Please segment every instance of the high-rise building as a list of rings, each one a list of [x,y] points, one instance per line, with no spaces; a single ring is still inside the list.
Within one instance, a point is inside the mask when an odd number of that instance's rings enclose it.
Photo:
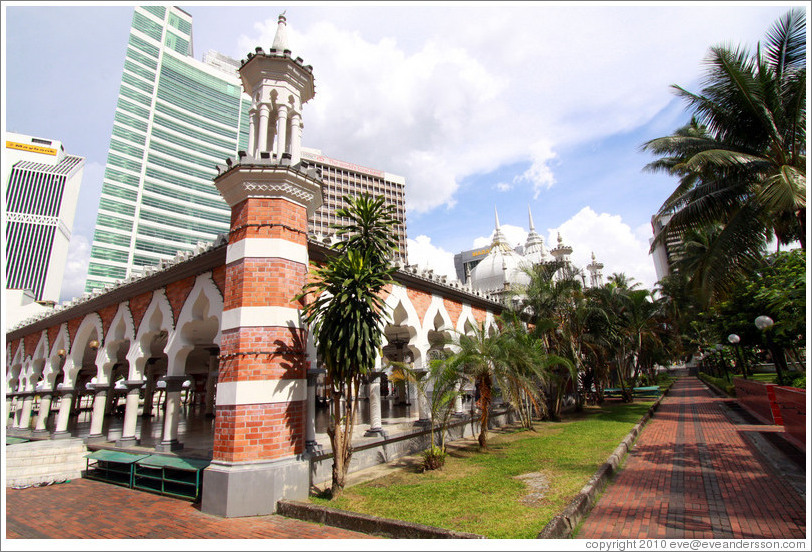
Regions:
[[[86,289],[91,290],[122,278],[146,265],[153,265],[183,250],[192,250],[197,243],[210,241],[229,228],[230,212],[212,183],[217,165],[247,146],[249,98],[243,94],[236,70],[239,63],[215,52],[208,52],[205,63],[192,58],[192,16],[176,7],[154,5],[135,8],[127,47],[88,271]]]
[[[59,299],[77,202],[85,161],[83,157],[66,154],[62,143],[57,140],[39,138],[15,133],[6,133],[3,161],[3,181],[5,185],[6,214],[4,231],[6,242],[6,290],[15,290],[28,296],[29,302],[56,303]],[[19,301],[6,298],[6,308]]]
[[[330,158],[323,155],[321,151],[302,147],[301,157],[313,163],[321,172],[323,183],[323,205],[318,208],[309,222],[309,231],[317,235],[331,235],[332,231],[330,225],[342,222],[335,214],[336,209],[344,206],[342,199],[345,195],[356,196],[365,193],[375,196],[383,196],[386,202],[394,206],[397,218],[400,222],[396,226],[395,230],[398,246],[398,258],[405,262],[407,258],[407,240],[405,220],[405,178],[393,174]]]
[[[192,57],[192,16],[177,7],[145,6],[134,10],[88,270],[86,290],[96,289],[198,245],[228,231],[230,211],[212,183],[218,164],[242,151],[276,151],[279,130],[275,126],[260,137],[255,129],[255,143],[250,143],[251,98],[244,94],[238,71],[240,62],[210,49],[200,62]],[[333,213],[344,196],[366,192],[382,196],[395,207],[400,222],[397,233],[401,259],[406,260],[405,178],[324,156],[317,150],[308,150],[297,143],[303,157],[322,170],[325,202],[310,221],[309,230],[315,234],[331,234],[330,224],[338,222]],[[294,138],[301,135],[294,119],[301,115],[285,112],[285,133]]]
[[[652,228],[654,237],[649,240],[652,247],[651,253],[655,268],[656,276],[658,281],[675,271],[675,264],[679,259],[681,254],[682,242],[681,238],[673,232],[666,234],[665,239],[655,242],[666,227],[671,218],[671,215],[654,215],[651,220]]]

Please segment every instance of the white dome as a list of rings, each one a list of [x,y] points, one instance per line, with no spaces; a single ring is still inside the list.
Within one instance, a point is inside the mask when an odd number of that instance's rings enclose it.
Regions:
[[[516,285],[527,285],[531,282],[529,275],[525,273],[523,269],[530,266],[529,262],[510,247],[501,231],[497,213],[496,218],[496,228],[490,252],[472,270],[470,276],[471,285],[475,291],[502,291],[505,287],[505,283]]]

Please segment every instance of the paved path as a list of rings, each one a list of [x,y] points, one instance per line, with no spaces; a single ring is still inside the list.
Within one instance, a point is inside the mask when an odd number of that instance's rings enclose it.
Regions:
[[[701,382],[694,377],[683,377],[677,381],[641,434],[624,467],[609,485],[579,531],[577,538],[768,538],[801,539],[806,535],[804,500],[767,465],[741,433],[741,426],[734,425],[725,414],[720,400],[713,398]]]
[[[18,490],[6,488],[6,539],[145,539],[311,539],[349,539],[372,538],[367,535],[273,515],[244,518],[226,519],[202,513],[197,507],[189,502],[91,480],[77,479],[67,483]]]

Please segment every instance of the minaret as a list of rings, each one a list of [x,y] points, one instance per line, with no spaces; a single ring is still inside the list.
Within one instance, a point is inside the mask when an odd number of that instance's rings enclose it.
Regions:
[[[569,256],[573,251],[571,247],[563,244],[563,240],[559,231],[557,239],[557,246],[553,249],[550,252],[557,261],[563,262],[568,264],[570,260]]]
[[[301,104],[314,97],[312,69],[291,58],[285,39],[285,19],[282,14],[273,48],[267,55],[259,48],[245,60],[239,70],[246,93],[252,96],[251,139],[250,155],[243,152],[219,168],[213,183],[231,208],[231,225],[226,256],[226,273],[221,330],[221,342],[212,464],[206,469],[201,508],[206,513],[229,517],[272,514],[279,498],[305,499],[309,491],[309,462],[305,459],[307,378],[307,332],[301,320],[301,303],[295,299],[306,283],[309,263],[307,243],[308,218],[322,203],[322,181],[315,168],[299,160]],[[275,151],[269,151],[273,135],[276,139]]]
[[[595,255],[592,251],[592,262],[586,267],[590,274],[590,286],[594,288],[602,286],[603,284],[601,271],[604,267],[603,263],[597,263]]]
[[[257,47],[254,54],[250,53],[239,70],[245,92],[252,98],[249,114],[249,130],[248,155],[255,158],[274,158],[278,161],[287,155],[294,166],[301,159],[302,115],[302,105],[314,97],[315,89],[312,67],[303,63],[301,58],[292,58],[287,42],[286,20],[284,13],[279,16],[277,31],[269,53],[265,54],[261,47]]]
[[[494,236],[492,242],[491,248],[498,247],[504,249],[506,248],[512,250],[504,235],[501,230],[498,214],[496,207],[494,208],[495,216],[495,227]]]
[[[544,246],[543,238],[536,231],[530,207],[528,204],[529,232],[524,247],[523,251],[525,258],[535,263],[543,262],[547,255]]]

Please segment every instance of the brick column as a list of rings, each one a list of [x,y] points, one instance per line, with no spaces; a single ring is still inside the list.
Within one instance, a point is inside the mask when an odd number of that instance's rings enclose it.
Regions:
[[[301,304],[294,299],[306,282],[308,267],[306,232],[308,215],[321,204],[321,182],[314,169],[282,163],[248,158],[215,178],[215,184],[233,210],[226,262],[226,279],[221,330],[220,359],[216,398],[213,460],[206,472],[202,503],[203,512],[230,517],[270,514],[280,498],[306,498],[309,488],[309,464],[304,457],[307,377],[306,332],[300,319]]]

